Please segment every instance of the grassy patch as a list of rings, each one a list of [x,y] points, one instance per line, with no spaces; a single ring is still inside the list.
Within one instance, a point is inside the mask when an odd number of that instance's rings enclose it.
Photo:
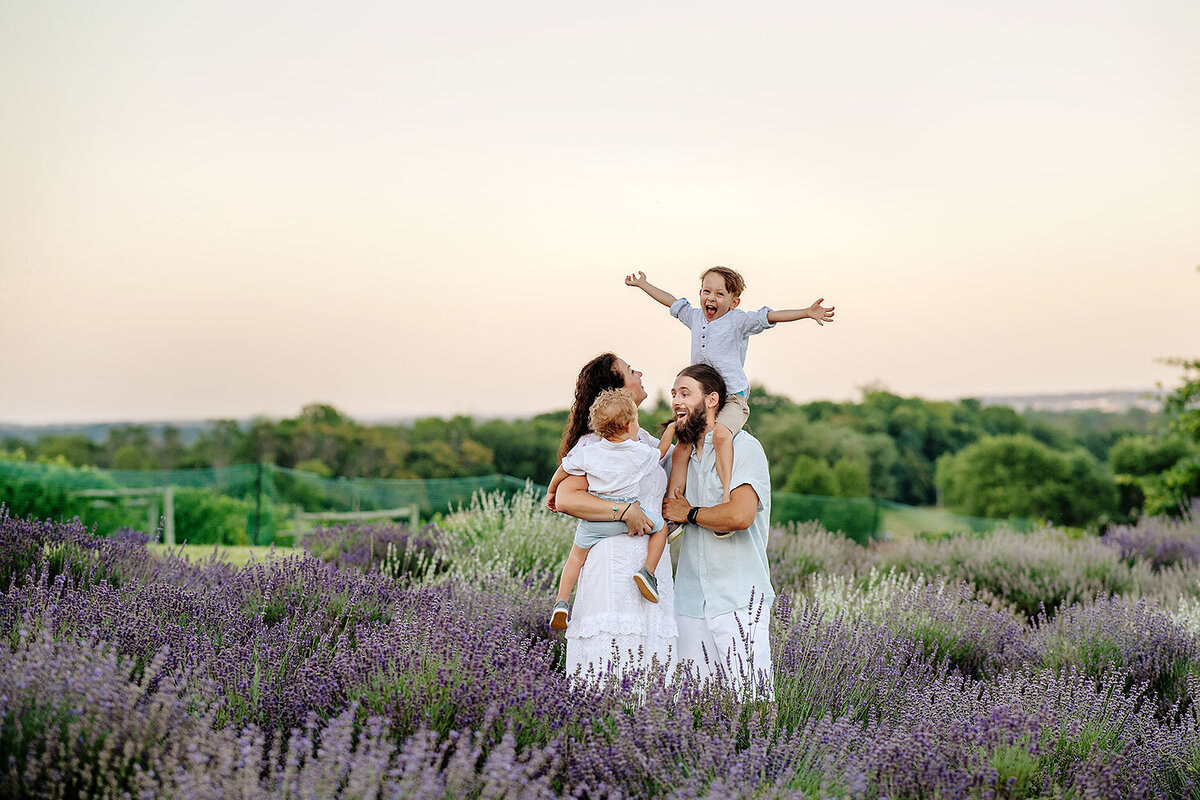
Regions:
[[[156,555],[162,555],[171,552],[193,563],[212,561],[215,555],[216,560],[226,562],[233,566],[243,566],[252,560],[261,561],[272,558],[284,558],[304,551],[291,548],[256,546],[192,545],[182,545],[170,546],[159,544],[148,544],[147,548]]]

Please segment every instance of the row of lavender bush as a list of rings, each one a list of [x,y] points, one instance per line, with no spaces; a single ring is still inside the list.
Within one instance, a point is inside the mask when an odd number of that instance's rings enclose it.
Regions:
[[[771,612],[776,702],[739,697],[723,682],[701,685],[682,670],[670,678],[654,667],[605,682],[572,681],[562,674],[563,640],[544,627],[550,589],[569,543],[571,522],[540,510],[532,494],[505,501],[492,497],[419,532],[396,525],[348,525],[315,531],[304,543],[310,552],[233,569],[217,558],[198,564],[150,554],[136,534],[97,539],[78,524],[0,518],[0,796],[10,797],[673,798],[698,797],[1200,797],[1200,612],[1199,524],[1149,520],[1099,539],[1075,538],[1056,530],[928,539],[867,549],[813,526],[773,533],[770,549],[778,600]]]

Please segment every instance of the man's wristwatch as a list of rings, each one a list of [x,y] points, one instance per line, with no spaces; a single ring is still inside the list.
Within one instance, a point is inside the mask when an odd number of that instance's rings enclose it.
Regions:
[[[686,518],[688,523],[694,525],[698,525],[696,518],[697,514],[701,507],[691,507],[688,512]]]

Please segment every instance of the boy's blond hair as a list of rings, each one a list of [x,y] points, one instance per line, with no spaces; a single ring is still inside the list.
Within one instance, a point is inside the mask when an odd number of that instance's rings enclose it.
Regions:
[[[631,395],[623,389],[603,390],[590,407],[588,420],[590,429],[603,438],[608,439],[624,432],[638,417],[637,407]]]
[[[728,292],[735,297],[740,297],[745,288],[745,281],[737,271],[727,267],[719,266],[715,266],[707,269],[701,274],[700,279],[702,282],[708,274],[713,273],[720,275],[724,281]]]

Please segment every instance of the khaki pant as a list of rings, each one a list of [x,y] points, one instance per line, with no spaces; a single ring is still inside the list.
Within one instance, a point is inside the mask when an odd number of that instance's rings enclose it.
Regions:
[[[749,417],[750,411],[746,398],[739,394],[731,394],[727,396],[725,404],[716,417],[716,421],[726,426],[734,436],[741,431]]]

